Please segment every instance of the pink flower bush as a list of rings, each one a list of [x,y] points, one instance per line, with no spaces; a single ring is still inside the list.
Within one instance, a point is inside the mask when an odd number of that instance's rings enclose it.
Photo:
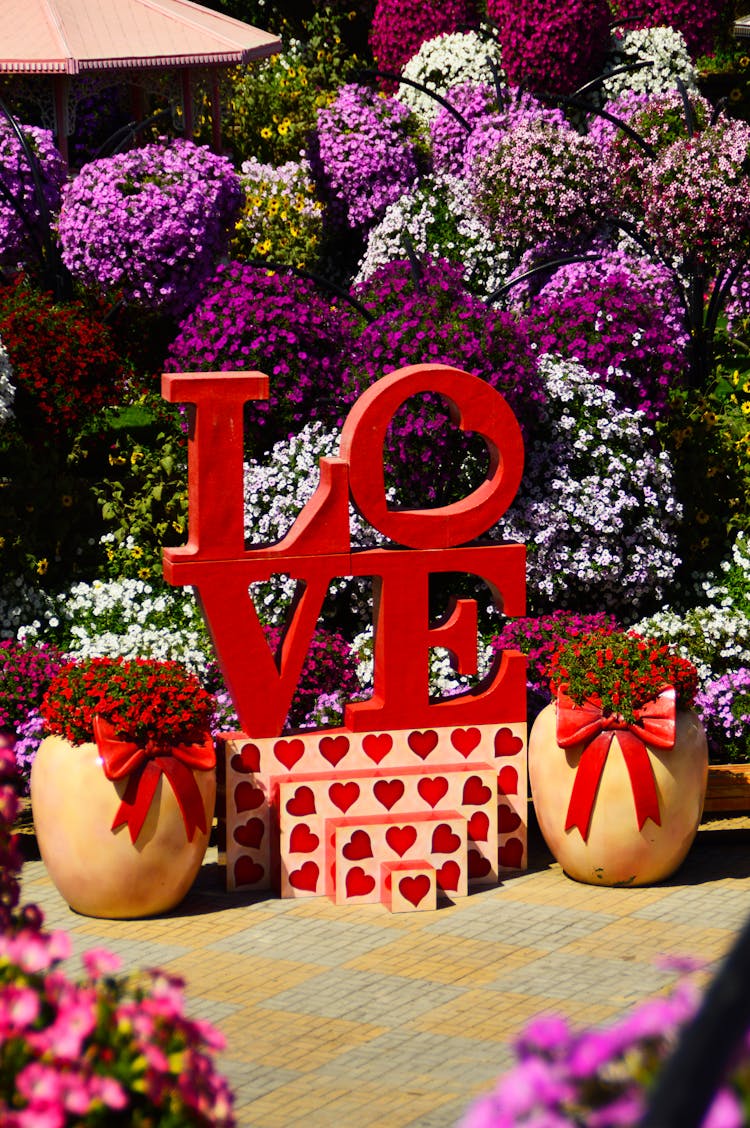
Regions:
[[[230,230],[244,198],[239,178],[228,160],[186,140],[160,142],[87,164],[66,188],[58,226],[64,263],[77,280],[104,293],[119,292],[126,300],[180,316],[195,303],[200,290],[213,273],[218,256],[226,251]]]
[[[147,1128],[158,1123],[163,1128],[233,1128],[232,1095],[225,1079],[216,1072],[212,1055],[224,1048],[224,1038],[206,1022],[189,1020],[184,1013],[183,982],[157,969],[126,977],[119,976],[120,958],[103,949],[93,949],[82,956],[86,975],[80,983],[69,980],[59,965],[71,955],[71,941],[64,931],[43,931],[43,915],[35,904],[19,907],[20,854],[11,828],[18,809],[15,762],[11,750],[0,748],[0,1123],[6,1128],[75,1128],[98,1125],[102,1128]]]
[[[488,0],[487,9],[490,17],[498,26],[503,68],[511,84],[527,89],[556,94],[569,94],[601,72],[609,43],[610,10],[606,0]]]
[[[477,4],[470,0],[378,0],[370,29],[369,42],[378,67],[383,70],[397,72],[417,52],[422,43],[444,33],[463,31],[478,26]],[[395,85],[389,81],[387,85],[390,89]]]

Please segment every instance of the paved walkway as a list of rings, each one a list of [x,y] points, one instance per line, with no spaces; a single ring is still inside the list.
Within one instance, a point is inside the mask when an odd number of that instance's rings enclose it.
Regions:
[[[642,890],[594,888],[567,880],[537,838],[530,872],[436,912],[391,916],[383,907],[336,908],[324,900],[278,901],[227,895],[217,886],[215,856],[209,855],[196,886],[178,911],[162,918],[137,922],[98,921],[73,914],[57,894],[40,862],[28,862],[24,870],[25,897],[43,905],[49,925],[70,931],[76,952],[101,944],[121,954],[128,968],[158,965],[187,978],[190,1016],[208,1018],[224,1031],[229,1047],[220,1064],[235,1086],[239,1123],[254,1128],[366,1128],[451,1128],[473,1095],[489,1087],[511,1058],[507,1042],[535,1015],[552,1010],[584,1023],[603,1022],[672,983],[673,975],[653,963],[660,954],[690,955],[713,961],[724,953],[750,910],[750,821],[735,820],[701,832],[683,869],[667,884]]]

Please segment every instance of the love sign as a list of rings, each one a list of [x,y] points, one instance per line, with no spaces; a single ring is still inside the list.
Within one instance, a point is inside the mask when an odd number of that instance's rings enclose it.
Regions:
[[[304,802],[297,794],[279,807],[280,785],[292,781],[306,786],[313,802],[333,793],[370,795],[354,826],[394,854],[376,784],[402,783],[413,804],[409,811],[420,867],[409,869],[405,890],[432,889],[434,872],[495,879],[504,843],[498,843],[496,779],[513,780],[514,799],[504,821],[516,829],[515,845],[504,853],[518,867],[524,858],[525,804],[525,662],[518,652],[504,652],[485,681],[465,694],[435,701],[429,695],[429,652],[432,647],[446,647],[461,674],[477,673],[477,604],[471,599],[456,599],[449,615],[437,624],[429,623],[429,577],[439,573],[468,573],[485,581],[499,610],[514,617],[525,613],[525,547],[519,544],[480,544],[476,539],[496,523],[514,499],[523,470],[523,442],[518,422],[503,397],[483,380],[446,365],[413,365],[388,374],[367,389],[352,408],[342,430],[339,456],[320,459],[320,484],[287,535],[278,544],[245,547],[243,479],[243,408],[248,401],[268,398],[268,378],[259,372],[174,374],[163,377],[163,398],[189,406],[189,540],[185,547],[164,550],[164,572],[169,583],[195,587],[244,733],[227,743],[227,857],[229,886],[275,883],[290,895],[330,892],[339,902],[351,888],[370,899],[386,886],[380,871],[348,878],[348,849],[355,836],[346,823],[347,840],[338,853],[336,829],[344,807],[315,822],[297,823],[290,804]],[[342,576],[372,576],[374,593],[374,691],[370,699],[346,705],[344,729],[279,739],[331,579]],[[428,392],[444,397],[456,426],[482,435],[490,457],[486,479],[460,502],[432,509],[398,509],[387,504],[382,449],[392,416],[409,397]],[[298,586],[278,654],[271,653],[249,587],[277,572],[295,577]],[[472,820],[486,837],[475,841],[468,830],[468,860],[448,859],[434,849],[430,828],[452,786],[463,800],[442,815],[457,844]],[[390,541],[388,548],[352,550],[349,525],[349,499],[365,519]],[[468,783],[483,798],[481,813],[464,800]],[[263,797],[249,818],[246,793]],[[303,842],[303,863],[292,869],[290,859]],[[483,810],[489,803],[495,813],[491,828]],[[499,734],[512,754],[496,751]],[[481,774],[491,769],[491,788]]]

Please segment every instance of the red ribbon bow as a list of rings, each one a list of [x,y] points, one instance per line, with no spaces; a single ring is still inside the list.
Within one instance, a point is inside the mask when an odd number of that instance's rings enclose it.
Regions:
[[[128,825],[132,843],[136,841],[147,815],[161,775],[167,775],[181,810],[188,838],[191,842],[197,828],[206,833],[207,826],[202,796],[191,769],[208,770],[216,765],[213,741],[209,733],[202,744],[166,746],[150,742],[143,748],[136,742],[116,739],[116,729],[104,718],[95,715],[93,724],[96,743],[102,758],[105,775],[109,780],[118,780],[129,776],[125,792],[111,828],[115,830],[124,824]]]
[[[580,743],[585,745],[576,775],[566,818],[566,831],[576,826],[586,842],[595,799],[612,740],[616,732],[630,777],[639,831],[649,817],[660,826],[659,802],[652,765],[646,748],[647,743],[662,748],[673,748],[675,739],[675,689],[669,688],[635,712],[635,722],[628,723],[617,715],[605,716],[599,704],[590,699],[578,706],[562,691],[558,692],[557,707],[557,742],[563,749]]]

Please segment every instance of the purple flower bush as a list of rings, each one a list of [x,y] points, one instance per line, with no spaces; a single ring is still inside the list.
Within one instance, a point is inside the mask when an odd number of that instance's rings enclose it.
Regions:
[[[318,151],[311,162],[321,182],[323,191],[343,208],[345,224],[352,229],[367,228],[379,219],[389,204],[395,201],[416,180],[418,173],[417,151],[412,135],[411,110],[394,98],[381,96],[365,86],[349,84],[342,87],[330,105],[318,111],[317,124]]]
[[[613,6],[619,19],[628,19],[628,28],[670,26],[683,34],[693,56],[713,52],[717,35],[727,18],[728,6],[725,0],[618,0]]]
[[[0,183],[20,207],[27,223],[5,197],[0,195],[0,271],[12,272],[28,264],[35,254],[34,238],[40,239],[44,233],[44,217],[41,213],[31,170],[21,145],[11,127],[4,118],[0,118]],[[63,186],[66,180],[67,168],[55,145],[52,133],[48,130],[22,124],[21,130],[38,162],[43,197],[49,214],[53,216],[59,211]]]
[[[559,268],[532,301],[525,326],[541,353],[556,353],[577,361],[600,377],[602,384],[615,390],[619,404],[640,410],[653,422],[665,412],[669,390],[680,385],[686,364],[689,337],[684,325],[684,315],[671,272],[660,264],[615,248],[605,248],[596,260],[567,264]]]
[[[696,705],[706,728],[711,759],[716,762],[747,762],[750,757],[750,668],[741,667],[709,682],[696,696]]]
[[[561,249],[593,235],[605,222],[609,212],[611,191],[609,171],[603,163],[600,147],[590,138],[542,118],[531,118],[507,130],[488,152],[476,150],[467,169],[477,208],[497,238],[516,245],[520,252],[541,242]]]
[[[619,407],[614,393],[578,364],[549,356],[540,358],[539,366],[547,397],[545,426],[537,428],[527,444],[525,477],[519,494],[492,534],[496,539],[518,539],[528,545],[527,577],[530,603],[535,614],[560,606],[570,610],[627,608],[630,615],[661,600],[671,584],[679,560],[674,547],[681,510],[675,496],[671,461],[666,453],[660,452],[652,428],[645,423],[641,412]]]
[[[218,257],[226,251],[229,235],[244,198],[239,178],[228,160],[184,139],[152,144],[87,164],[66,188],[58,226],[64,263],[78,281],[100,291],[120,293],[125,300],[180,316],[194,304],[198,293],[213,273]]]
[[[516,1064],[500,1079],[494,1091],[474,1102],[460,1122],[457,1128],[569,1128],[584,1124],[592,1128],[622,1128],[639,1124],[646,1110],[647,1093],[674,1046],[682,1027],[695,1017],[701,994],[691,979],[683,978],[668,996],[648,1000],[608,1027],[574,1030],[562,1016],[544,1015],[529,1024],[514,1045]],[[747,1096],[747,1075],[750,1040],[747,1035],[728,1075],[714,1097],[706,1116],[701,1122],[703,1128],[742,1128],[747,1122],[742,1108]]]
[[[33,903],[21,906],[18,875],[23,862],[11,827],[18,812],[14,753],[0,746],[0,1122],[7,1128],[70,1128],[84,1124],[143,1128],[151,1124],[206,1128],[233,1128],[233,1097],[225,1079],[216,1071],[213,1056],[225,1047],[224,1039],[208,1022],[191,1020],[184,1014],[183,981],[158,969],[126,977],[116,975],[122,965],[119,957],[101,948],[83,953],[85,977],[77,982],[68,978],[59,965],[73,953],[68,933],[45,931],[42,911]]]
[[[61,650],[50,644],[26,645],[12,641],[0,642],[0,734],[5,732],[16,753],[16,760],[22,772],[24,789],[28,789],[28,773],[42,735],[41,719],[37,709],[49,684],[66,660]]]
[[[444,33],[450,33],[476,27],[479,23],[477,6],[474,0],[377,0],[369,36],[370,47],[379,69],[387,71],[400,71],[405,63],[417,52],[422,43]],[[394,85],[389,79],[388,89]]]
[[[489,0],[487,6],[489,16],[498,26],[503,67],[512,85],[553,94],[568,94],[601,72],[609,42],[610,7],[604,0]]]
[[[167,371],[226,371],[256,368],[270,375],[270,400],[252,404],[247,409],[251,442],[255,450],[264,450],[309,419],[338,417],[343,360],[349,356],[355,324],[351,312],[319,294],[311,281],[289,274],[270,274],[266,270],[237,263],[220,266],[202,301],[181,325],[178,337],[171,345],[165,367]]]
[[[350,403],[379,377],[403,366],[424,362],[450,364],[484,378],[506,397],[524,427],[530,428],[538,416],[544,397],[527,337],[511,315],[491,309],[465,289],[460,268],[428,257],[423,264],[421,278],[415,283],[409,263],[400,261],[381,268],[355,292],[376,319],[364,328],[355,343],[346,377],[346,401]],[[399,502],[420,503],[433,502],[469,488],[461,468],[472,448],[450,420],[439,396],[420,396],[419,406],[404,405],[396,414],[386,437],[386,467],[399,488]]]

